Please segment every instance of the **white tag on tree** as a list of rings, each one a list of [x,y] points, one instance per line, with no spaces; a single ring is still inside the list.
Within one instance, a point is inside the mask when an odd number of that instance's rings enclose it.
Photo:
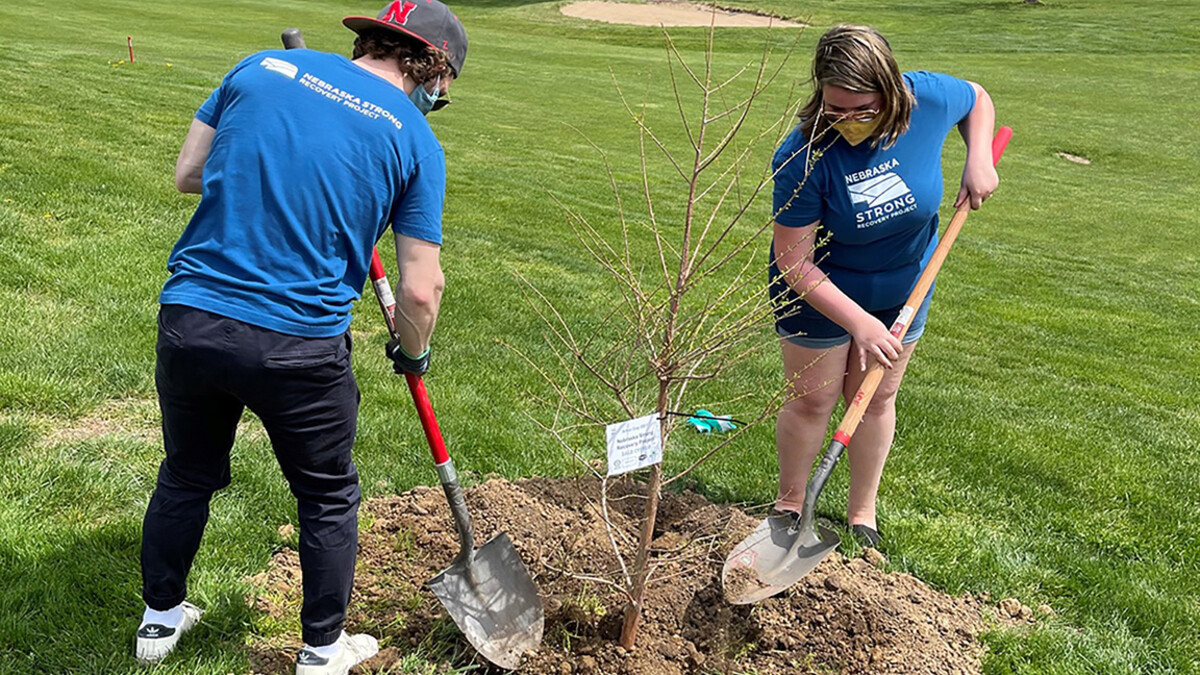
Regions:
[[[656,413],[646,416],[606,426],[608,476],[614,476],[662,462],[662,443],[660,422]]]

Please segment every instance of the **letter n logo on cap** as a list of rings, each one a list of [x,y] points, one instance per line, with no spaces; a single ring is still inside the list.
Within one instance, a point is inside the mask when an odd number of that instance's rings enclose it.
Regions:
[[[406,24],[410,13],[418,6],[412,2],[402,2],[399,0],[395,0],[387,9],[381,19],[382,21],[396,23],[402,25]]]

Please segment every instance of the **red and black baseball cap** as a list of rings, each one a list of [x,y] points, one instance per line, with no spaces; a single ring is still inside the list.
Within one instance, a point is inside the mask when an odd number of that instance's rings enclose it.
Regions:
[[[386,5],[375,18],[359,16],[350,16],[343,19],[343,25],[358,33],[371,28],[382,28],[414,37],[429,45],[447,52],[450,66],[456,77],[460,76],[467,51],[468,42],[465,30],[460,20],[447,6],[438,0],[393,0]]]

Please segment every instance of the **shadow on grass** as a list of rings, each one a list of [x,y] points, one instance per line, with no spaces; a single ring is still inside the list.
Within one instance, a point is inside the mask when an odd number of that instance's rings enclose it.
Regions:
[[[14,548],[10,542],[0,543],[0,652],[7,655],[0,672],[87,673],[143,673],[132,656],[135,631],[144,606],[140,597],[139,526],[133,522],[70,533],[56,540],[46,541],[35,551]],[[204,621],[180,643],[178,650],[156,672],[201,672],[198,663],[215,672],[246,671],[244,646],[254,613],[240,593],[230,588],[196,602],[206,607]]]

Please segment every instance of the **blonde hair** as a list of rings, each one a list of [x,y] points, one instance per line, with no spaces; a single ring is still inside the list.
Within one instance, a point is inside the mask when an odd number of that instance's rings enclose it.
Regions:
[[[829,130],[830,124],[821,113],[824,106],[823,87],[827,85],[839,87],[855,93],[880,93],[882,100],[879,125],[870,137],[872,144],[882,144],[884,148],[891,147],[901,135],[908,130],[915,99],[907,87],[887,41],[876,29],[866,26],[840,24],[827,31],[818,41],[812,67],[813,92],[799,113],[801,130],[810,141]]]

